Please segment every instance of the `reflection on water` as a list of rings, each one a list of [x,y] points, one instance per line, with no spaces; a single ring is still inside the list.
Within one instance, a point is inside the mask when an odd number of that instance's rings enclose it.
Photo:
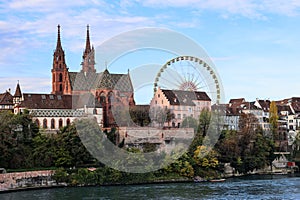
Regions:
[[[108,199],[180,199],[263,199],[300,199],[300,177],[291,177],[278,175],[276,176],[252,176],[240,178],[234,178],[228,179],[224,182],[213,183],[209,182],[201,183],[184,183],[162,184],[135,185],[123,186],[86,187],[42,189],[40,190],[22,191],[17,192],[0,194],[0,200],[29,200],[48,199],[53,200],[64,199],[81,199],[85,200]]]

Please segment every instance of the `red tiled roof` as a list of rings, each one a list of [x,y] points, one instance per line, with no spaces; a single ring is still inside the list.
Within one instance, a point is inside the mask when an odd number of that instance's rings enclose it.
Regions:
[[[0,94],[0,104],[3,105],[13,105],[13,97],[9,92],[5,92],[5,93]]]
[[[24,93],[23,96],[24,100],[20,103],[20,107],[24,107],[30,109],[71,109],[72,107],[72,96],[70,95],[65,95],[45,94],[30,94]]]
[[[90,93],[88,93],[80,95],[66,95],[44,94],[32,94],[24,93],[23,96],[24,100],[20,103],[20,107],[23,107],[29,109],[66,109],[83,108],[84,106],[91,107],[101,107],[95,100],[94,96]]]
[[[15,97],[22,97],[22,95],[19,83],[18,82],[14,96]]]
[[[245,102],[245,99],[243,98],[240,98],[236,99],[230,99],[229,104],[238,104],[239,105]]]

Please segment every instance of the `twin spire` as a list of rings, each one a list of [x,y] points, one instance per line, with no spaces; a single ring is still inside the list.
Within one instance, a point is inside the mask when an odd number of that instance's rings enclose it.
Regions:
[[[95,73],[94,64],[95,64],[94,59],[94,47],[91,47],[90,41],[89,26],[90,25],[87,25],[86,40],[85,50],[83,52],[83,57],[82,55],[83,61],[81,64],[82,66],[82,71],[86,72],[89,71],[94,71]],[[63,58],[64,61],[64,52],[62,48],[60,34],[60,26],[58,23],[57,29],[58,27],[57,39],[57,43],[55,53],[54,53],[56,58],[54,59],[60,60],[60,58]]]
[[[83,59],[90,53],[92,49],[90,43],[89,29],[89,25],[87,25],[86,43],[85,49],[83,55]],[[56,51],[63,50],[62,48],[60,34],[60,24],[58,24],[57,29],[58,27],[57,40]]]

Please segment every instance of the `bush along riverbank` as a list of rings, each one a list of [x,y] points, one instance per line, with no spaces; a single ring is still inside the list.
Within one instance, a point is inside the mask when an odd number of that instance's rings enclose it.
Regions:
[[[221,135],[216,138],[216,144],[209,146],[203,145],[209,143],[207,140],[207,126],[210,120],[210,116],[209,111],[201,112],[199,122],[195,119],[191,118],[183,121],[182,127],[193,127],[195,131],[195,136],[188,149],[183,149],[178,145],[170,152],[161,154],[163,160],[168,161],[170,160],[175,161],[166,167],[164,163],[148,162],[156,165],[161,164],[162,169],[156,171],[143,174],[132,174],[115,170],[103,165],[92,156],[82,143],[76,128],[75,124],[68,125],[55,134],[48,134],[41,132],[31,120],[31,116],[27,113],[20,115],[16,115],[6,112],[0,112],[0,167],[11,170],[45,168],[56,168],[53,178],[56,184],[63,184],[72,186],[89,185],[128,184],[149,183],[158,181],[191,181],[196,177],[200,177],[204,180],[208,180],[227,176],[247,174],[258,169],[263,169],[270,165],[277,155],[275,155],[276,145],[272,139],[264,135],[261,128],[247,124],[249,121],[254,124],[255,120],[252,115],[241,115],[240,131],[231,131],[233,130],[222,131]],[[130,157],[126,157],[117,165],[127,162],[137,165],[142,165],[146,158],[143,157],[143,153],[154,152],[159,152],[156,145],[152,143],[148,143],[144,144],[138,148],[132,147],[128,147],[121,143],[117,147],[134,154],[140,154],[138,162]],[[98,141],[96,137],[107,137],[112,143],[116,144],[117,134],[115,128],[108,131],[101,131],[98,126],[88,121],[83,121],[82,123],[87,129],[85,134],[98,130],[92,141]],[[287,159],[290,160],[294,159],[291,154]],[[96,168],[89,168],[91,166]]]
[[[70,186],[81,186],[104,185],[117,185],[138,184],[153,183],[176,182],[191,182],[192,178],[187,177],[174,173],[165,174],[160,171],[151,172],[145,173],[132,173],[122,172],[106,167],[102,167],[100,168],[89,168],[69,169],[65,169],[61,168],[57,170],[53,176],[53,180],[54,180],[59,184],[64,184]]]

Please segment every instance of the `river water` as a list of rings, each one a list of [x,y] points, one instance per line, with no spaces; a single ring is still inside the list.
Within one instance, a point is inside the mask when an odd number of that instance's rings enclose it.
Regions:
[[[0,200],[37,200],[41,199],[46,200],[69,200],[80,199],[87,200],[110,199],[163,199],[167,200],[174,199],[221,199],[225,200],[230,199],[270,199],[274,200],[289,199],[300,199],[300,177],[290,177],[282,175],[270,176],[253,176],[238,178],[232,178],[228,179],[224,182],[213,183],[209,182],[199,183],[179,183],[157,184],[118,186],[86,187],[79,187],[59,188],[45,189],[22,191],[0,194]]]

